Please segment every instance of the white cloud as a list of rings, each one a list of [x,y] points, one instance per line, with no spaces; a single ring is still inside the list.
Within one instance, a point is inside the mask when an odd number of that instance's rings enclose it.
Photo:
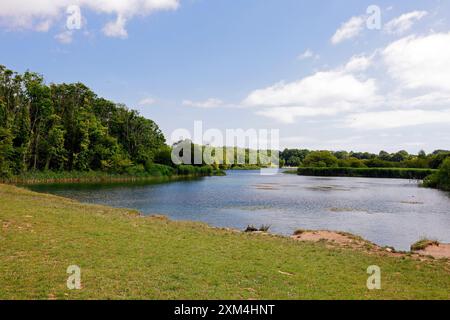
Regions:
[[[386,24],[384,28],[385,32],[392,34],[401,34],[411,29],[414,23],[419,20],[426,16],[429,13],[425,11],[414,11],[402,15],[390,21]]]
[[[376,95],[376,85],[374,79],[362,80],[357,79],[354,75],[340,71],[332,71],[319,72],[295,82],[287,83],[282,82],[267,88],[256,90],[249,94],[242,104],[248,106],[269,106],[273,107],[282,106],[297,106],[318,107],[337,106],[358,104],[365,101],[369,101],[374,99]]]
[[[45,32],[49,31],[50,28],[52,24],[52,21],[50,20],[45,20],[40,22],[35,26],[35,30],[39,32]]]
[[[179,0],[57,0],[0,0],[0,24],[10,29],[36,29],[44,30],[42,23],[49,25],[65,16],[67,7],[75,5],[83,9],[90,10],[100,14],[112,14],[116,15],[116,20],[109,23],[103,28],[106,35],[111,36],[125,37],[127,33],[125,27],[126,22],[137,15],[144,16],[148,15],[156,11],[167,10],[176,10],[179,6]]]
[[[411,36],[396,41],[385,48],[382,53],[383,58],[390,76],[398,82],[405,89],[415,89],[434,90],[450,92],[450,33],[437,33],[421,37]]]
[[[254,107],[265,108],[265,110],[258,111],[257,114],[272,118],[289,123],[293,122],[295,118],[300,116],[307,117],[322,115],[332,115],[340,112],[366,108],[373,104],[378,98],[376,93],[377,87],[374,79],[361,80],[351,74],[344,71],[332,70],[333,71],[319,72],[295,82],[289,83],[281,82],[270,87],[253,91],[247,97],[242,103],[248,107]]]
[[[360,129],[387,129],[411,126],[429,124],[450,124],[450,109],[448,110],[438,111],[416,110],[397,110],[389,111],[371,112],[349,115],[345,121],[345,125],[348,127]]]
[[[301,107],[275,107],[261,110],[256,112],[256,114],[262,116],[277,120],[277,121],[290,124],[295,122],[296,118],[301,117],[307,117],[322,116],[329,116],[337,114],[339,110],[332,108],[323,108]]]
[[[432,33],[425,36],[410,36],[396,41],[370,55],[355,55],[346,63],[334,69],[318,72],[302,79],[288,83],[281,82],[271,86],[253,91],[241,102],[244,106],[257,108],[256,114],[286,123],[293,123],[299,118],[326,116],[336,116],[331,118],[338,121],[344,120],[344,126],[358,128],[390,128],[431,123],[450,123],[447,110],[441,111],[450,105],[450,37],[450,33]],[[374,75],[370,72],[379,70]],[[343,118],[338,116],[344,114]]]
[[[139,106],[150,106],[156,103],[156,100],[153,98],[145,98],[141,100],[138,103]]]
[[[119,14],[116,21],[109,22],[104,26],[103,30],[102,30],[105,35],[109,37],[116,37],[121,38],[123,39],[128,37],[128,34],[126,29],[125,28],[126,23],[126,19],[120,15]]]
[[[73,40],[73,32],[69,30],[65,31],[64,31],[56,35],[55,38],[56,39],[61,43],[64,44],[70,44]]]
[[[301,54],[297,57],[299,61],[300,60],[304,60],[312,58],[317,59],[319,58],[319,55],[315,54],[312,50],[308,49],[303,53]]]
[[[331,39],[332,44],[338,44],[346,40],[352,39],[353,38],[359,35],[363,29],[365,24],[365,20],[363,16],[357,16],[353,17],[349,20],[341,25],[341,26],[335,33]]]
[[[201,108],[203,108],[207,109],[220,107],[224,105],[224,102],[218,99],[214,98],[211,98],[204,101],[197,101],[185,100],[181,103],[185,106]]]
[[[364,55],[354,55],[350,60],[345,66],[345,70],[348,72],[357,72],[364,71],[368,69],[372,63],[372,57],[368,57]]]

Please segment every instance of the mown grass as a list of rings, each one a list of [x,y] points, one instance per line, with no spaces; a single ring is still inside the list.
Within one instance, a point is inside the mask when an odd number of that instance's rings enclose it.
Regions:
[[[402,258],[384,256],[348,249],[329,248],[323,243],[301,243],[287,238],[214,229],[202,224],[185,222],[174,222],[160,217],[146,218],[137,216],[135,211],[83,204],[55,196],[41,194],[0,184],[0,299],[229,299],[450,299],[450,272],[448,263],[441,261],[418,261],[406,256]],[[366,288],[367,268],[372,265],[379,265],[382,271],[382,290],[370,291]],[[66,286],[67,277],[66,270],[69,265],[81,266],[82,290],[68,290]]]
[[[330,167],[317,167],[304,168],[302,167],[297,170],[298,175],[315,176],[326,176],[349,177],[359,177],[382,178],[407,179],[422,180],[436,172],[438,170],[428,169],[404,168],[352,168]]]

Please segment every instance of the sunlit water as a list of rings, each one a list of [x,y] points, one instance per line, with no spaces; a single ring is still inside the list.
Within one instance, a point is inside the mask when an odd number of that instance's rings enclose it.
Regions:
[[[424,237],[450,243],[450,197],[448,193],[430,189],[420,188],[415,181],[391,179],[337,178],[305,177],[287,174],[279,174],[275,176],[263,176],[257,171],[229,171],[227,177],[210,177],[194,180],[174,182],[163,184],[94,184],[50,185],[30,186],[33,190],[55,194],[75,199],[83,202],[138,209],[145,214],[161,214],[177,220],[192,220],[205,222],[213,226],[243,229],[250,225],[271,225],[271,232],[290,236],[296,229],[324,229],[350,232],[383,246],[392,246],[400,250],[408,250],[411,244]]]

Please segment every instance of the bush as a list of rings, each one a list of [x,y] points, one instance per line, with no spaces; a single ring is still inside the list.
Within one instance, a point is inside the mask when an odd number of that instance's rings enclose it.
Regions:
[[[362,160],[355,158],[351,157],[347,159],[342,159],[338,160],[338,165],[339,167],[356,168],[363,168],[367,167]]]
[[[137,165],[134,165],[127,168],[126,169],[126,174],[133,176],[140,176],[145,175],[145,171],[146,173],[144,166],[141,164]]]
[[[171,147],[167,146],[164,146],[162,147],[156,151],[153,162],[159,164],[165,165],[168,166],[172,166],[173,164],[171,157],[172,150]]]
[[[304,160],[303,163],[304,166],[313,167],[336,167],[338,164],[338,160],[331,152],[327,151],[316,151],[308,154]]]
[[[450,157],[447,157],[443,162],[441,166],[437,172],[431,175],[424,180],[424,186],[433,188],[437,188],[443,190],[450,191]]]

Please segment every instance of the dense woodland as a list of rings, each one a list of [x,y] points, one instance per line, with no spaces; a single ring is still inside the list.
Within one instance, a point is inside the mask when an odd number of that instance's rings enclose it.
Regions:
[[[16,175],[24,172],[42,170],[100,170],[125,171],[136,165],[144,165],[152,162],[159,150],[165,146],[164,136],[154,122],[141,116],[135,111],[99,97],[83,84],[46,84],[42,76],[31,72],[19,74],[0,66],[0,172],[1,176]]]

